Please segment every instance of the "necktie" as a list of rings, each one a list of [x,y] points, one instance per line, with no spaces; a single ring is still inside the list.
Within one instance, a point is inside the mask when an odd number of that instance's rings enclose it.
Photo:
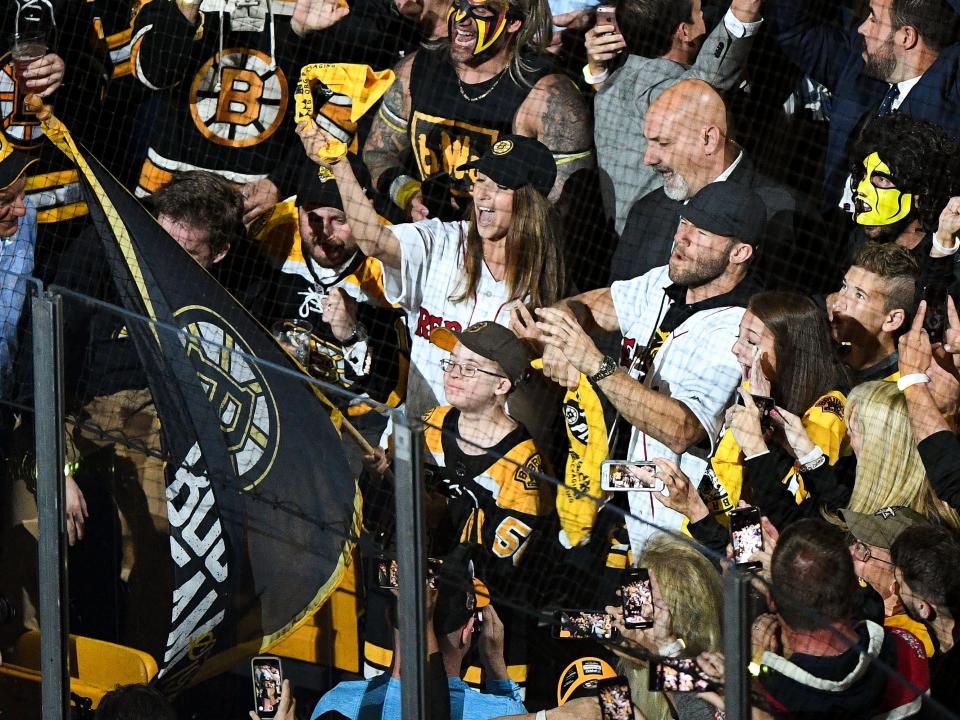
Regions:
[[[880,105],[877,115],[878,117],[882,117],[890,113],[893,109],[894,102],[899,98],[900,92],[899,88],[897,84],[893,84],[887,92]]]

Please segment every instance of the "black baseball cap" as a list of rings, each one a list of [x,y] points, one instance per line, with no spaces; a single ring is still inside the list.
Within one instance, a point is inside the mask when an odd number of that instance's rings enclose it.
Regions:
[[[514,189],[530,184],[544,196],[548,195],[554,184],[557,172],[555,160],[547,147],[534,138],[511,134],[502,136],[482,157],[457,167],[458,172],[473,168],[483,173],[500,185]]]
[[[477,354],[499,364],[503,369],[515,388],[528,375],[530,368],[530,357],[524,345],[511,330],[494,322],[484,321],[472,325],[462,331],[454,331],[448,328],[438,327],[431,332],[430,341],[444,350],[452,351],[458,342]]]
[[[0,190],[7,188],[22,176],[27,167],[38,160],[27,153],[15,149],[8,139],[0,132]]]
[[[688,203],[680,208],[680,216],[702,230],[726,237],[733,237],[754,247],[758,245],[766,224],[766,208],[759,196],[747,187],[731,181],[720,181],[708,184],[690,199]]]
[[[311,160],[307,160],[302,166],[298,175],[297,192],[295,203],[297,207],[305,206],[316,207],[330,207],[343,210],[343,203],[335,177],[330,169],[323,166],[319,166]],[[369,197],[371,194],[372,182],[370,174],[366,167],[360,158],[348,153],[346,157],[360,185]]]

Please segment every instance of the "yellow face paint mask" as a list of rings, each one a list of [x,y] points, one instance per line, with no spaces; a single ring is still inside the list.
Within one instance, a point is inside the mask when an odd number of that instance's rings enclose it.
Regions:
[[[477,38],[475,47],[473,51],[473,56],[480,56],[488,50],[504,32],[511,15],[508,11],[509,3],[505,2],[498,7],[498,3],[485,0],[454,0],[447,14],[447,20],[449,37],[453,37],[455,26],[469,17],[476,21],[477,29]]]
[[[896,180],[892,177],[890,169],[880,158],[878,153],[874,152],[863,160],[865,175],[856,188],[855,199],[855,219],[857,224],[867,226],[882,226],[894,224],[907,217],[913,209],[912,194],[902,193],[896,186]]]

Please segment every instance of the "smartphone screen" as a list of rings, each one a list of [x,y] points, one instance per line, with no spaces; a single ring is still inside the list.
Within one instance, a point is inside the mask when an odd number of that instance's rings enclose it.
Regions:
[[[608,26],[602,29],[608,33],[619,33],[620,31],[616,17],[616,11],[614,6],[602,5],[596,9],[596,24],[598,27],[603,26]]]
[[[662,478],[658,477],[656,465],[651,461],[639,461],[633,462],[609,460],[601,463],[601,488],[606,491],[613,492],[633,491],[648,492],[660,492],[664,486]]]
[[[275,656],[257,656],[251,660],[251,669],[256,713],[261,718],[272,718],[277,714],[281,697],[282,681],[282,668],[280,658]]]
[[[942,343],[947,317],[947,294],[946,287],[941,283],[936,283],[925,286],[923,294],[923,298],[927,304],[923,326],[927,333],[931,344]]]
[[[652,627],[654,623],[652,589],[649,572],[646,568],[629,568],[623,571],[621,578],[621,598],[623,613],[624,625],[629,628],[643,628]]]
[[[649,678],[649,690],[654,691],[683,692],[701,692],[713,689],[713,683],[705,677],[694,659],[690,658],[678,659],[669,659],[665,658],[651,664]]]
[[[629,685],[626,678],[622,676],[607,678],[598,682],[598,698],[600,706],[602,720],[634,720],[634,708],[631,697]]]
[[[761,567],[761,562],[747,562],[747,560],[754,552],[763,549],[760,509],[752,507],[734,509],[730,514],[730,520],[731,540],[734,552],[734,559],[738,567],[750,569]]]
[[[563,639],[584,639],[609,640],[613,638],[615,633],[612,616],[603,611],[593,611],[574,609],[557,611],[557,624],[553,626],[552,634],[554,638]]]
[[[750,393],[752,399],[760,413],[760,420],[761,428],[764,433],[773,432],[776,428],[770,415],[776,404],[774,398],[768,396]],[[738,392],[737,399],[737,404],[744,405],[744,401]]]
[[[396,559],[390,559],[382,557],[376,558],[377,568],[377,578],[378,586],[383,589],[396,589],[399,587],[398,578],[398,565]]]

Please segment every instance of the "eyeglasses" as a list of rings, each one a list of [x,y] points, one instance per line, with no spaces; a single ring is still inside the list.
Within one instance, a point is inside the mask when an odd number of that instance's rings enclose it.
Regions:
[[[448,358],[440,361],[441,367],[444,373],[451,373],[455,367],[459,367],[461,375],[465,378],[474,378],[478,372],[491,376],[506,379],[506,376],[479,368],[473,365],[462,363]]]
[[[883,564],[893,565],[894,563],[872,555],[870,547],[861,541],[854,541],[852,548],[853,548],[852,553],[855,559],[861,562],[868,562],[871,558]]]

